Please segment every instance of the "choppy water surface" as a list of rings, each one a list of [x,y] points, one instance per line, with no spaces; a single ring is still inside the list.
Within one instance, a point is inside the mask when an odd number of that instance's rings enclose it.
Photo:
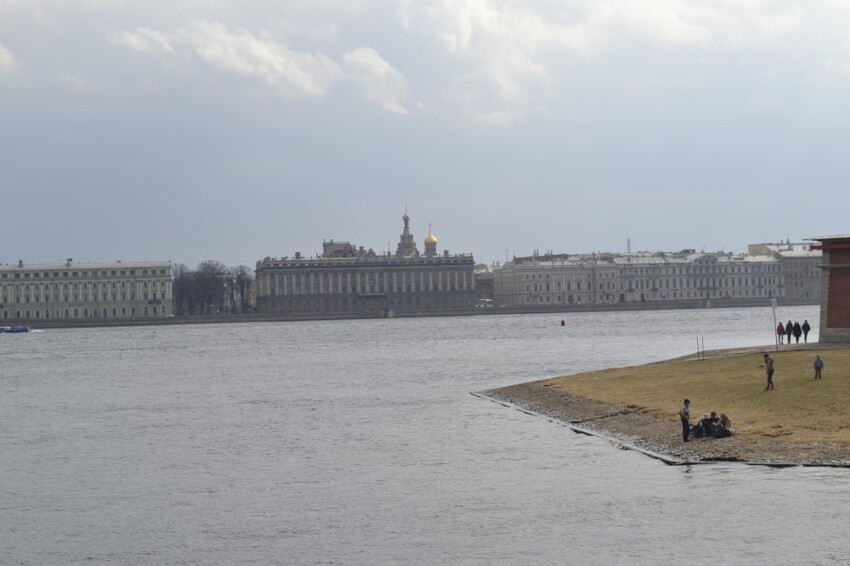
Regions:
[[[469,392],[555,375],[659,360],[694,352],[699,335],[708,349],[772,343],[771,309],[708,310],[569,314],[566,328],[558,327],[561,316],[545,315],[60,330],[24,335],[0,335],[0,564],[647,564],[712,561],[719,564],[849,564],[850,470],[807,468],[775,469],[737,465],[674,467],[572,432],[562,425],[471,396]],[[818,324],[818,307],[779,308],[778,316]]]

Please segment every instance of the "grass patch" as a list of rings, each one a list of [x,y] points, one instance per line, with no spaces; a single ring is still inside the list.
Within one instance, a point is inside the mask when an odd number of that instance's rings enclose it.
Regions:
[[[850,445],[850,349],[832,349],[821,352],[825,365],[822,380],[814,381],[812,364],[817,352],[812,350],[770,352],[775,361],[774,391],[765,391],[766,380],[762,353],[735,354],[702,360],[681,360],[560,377],[540,382],[545,386],[605,402],[625,406],[676,422],[683,398],[691,399],[691,421],[693,425],[706,412],[728,413],[735,427],[748,438],[795,443],[826,442]]]

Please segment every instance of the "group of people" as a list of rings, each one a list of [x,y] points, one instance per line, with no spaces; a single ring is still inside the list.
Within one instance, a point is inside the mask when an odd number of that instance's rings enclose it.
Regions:
[[[764,360],[764,364],[767,381],[765,389],[766,391],[775,389],[773,380],[774,370],[774,359],[767,353],[763,353]],[[817,354],[813,362],[814,376],[814,380],[822,379],[822,371],[825,364],[820,354]]]
[[[789,320],[784,326],[781,321],[777,326],[776,331],[778,336],[779,344],[784,344],[787,336],[787,342],[790,346],[793,335],[795,343],[799,343],[800,336],[802,336],[805,344],[807,341],[807,336],[811,329],[811,327],[806,319],[802,325],[800,323]]]
[[[724,412],[718,416],[713,410],[710,414],[705,414],[692,428],[690,424],[690,399],[685,399],[679,412],[682,428],[683,441],[688,442],[690,437],[701,438],[721,438],[734,435],[735,431],[732,427],[731,419]],[[773,380],[774,372],[774,360],[766,351],[763,355],[767,382],[765,390],[771,390],[775,388]],[[824,361],[818,353],[813,363],[815,381],[821,379]],[[787,328],[793,328],[795,337],[799,338],[798,329],[801,333],[804,327],[806,335],[810,328],[807,321],[802,325],[789,322]],[[783,328],[781,323],[778,328]]]
[[[680,411],[680,417],[682,424],[683,441],[688,442],[690,437],[701,438],[721,438],[734,435],[735,431],[732,427],[731,419],[725,413],[721,413],[719,418],[714,410],[710,414],[704,414],[702,418],[692,428],[690,425],[690,400],[686,398]]]

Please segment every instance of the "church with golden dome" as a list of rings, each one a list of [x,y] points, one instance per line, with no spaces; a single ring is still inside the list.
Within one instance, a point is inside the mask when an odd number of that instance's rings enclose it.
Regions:
[[[438,242],[431,225],[423,242],[424,252],[420,252],[410,228],[410,217],[405,209],[403,219],[403,230],[394,254],[388,249],[384,254],[344,241],[325,240],[321,256],[305,259],[299,251],[291,258],[266,258],[256,263],[257,307],[260,313],[291,315],[295,318],[335,318],[381,316],[386,317],[460,313],[475,306],[476,296],[473,273],[475,263],[472,254],[451,254],[445,249],[441,255],[437,250]]]

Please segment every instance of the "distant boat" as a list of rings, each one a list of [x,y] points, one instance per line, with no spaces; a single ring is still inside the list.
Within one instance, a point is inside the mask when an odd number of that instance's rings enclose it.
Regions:
[[[0,332],[5,333],[25,333],[30,331],[30,328],[27,326],[13,326],[9,327],[0,327]]]

